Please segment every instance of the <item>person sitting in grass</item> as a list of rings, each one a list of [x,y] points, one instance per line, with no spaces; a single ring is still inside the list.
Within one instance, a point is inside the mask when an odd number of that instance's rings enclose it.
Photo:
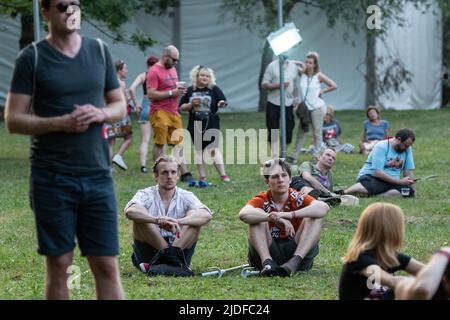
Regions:
[[[333,192],[333,183],[332,172],[331,170],[336,160],[336,152],[330,148],[326,148],[319,156],[316,164],[307,161],[302,163],[298,169],[299,175],[293,177],[290,186],[296,190],[312,196],[315,198],[326,202],[330,205],[337,205],[341,204],[346,205],[356,205],[359,203],[358,198],[351,195],[338,195]]]
[[[250,265],[260,270],[261,276],[288,276],[297,271],[305,271],[312,268],[314,258],[318,254],[322,220],[330,209],[326,203],[317,200],[309,196],[288,187],[291,181],[291,172],[289,164],[284,159],[272,159],[265,163],[261,171],[270,190],[260,193],[251,199],[240,211],[239,218],[249,225],[249,251],[248,256]]]
[[[180,172],[180,164],[174,156],[163,155],[154,162],[153,170],[157,185],[138,191],[125,207],[124,212],[127,218],[133,221],[133,252],[131,257],[133,265],[146,273],[152,264],[165,264],[181,268],[188,269],[194,252],[196,243],[199,236],[201,227],[207,224],[212,218],[211,210],[198,199],[192,192],[186,191],[176,186]]]
[[[381,141],[376,144],[359,173],[356,184],[344,190],[344,194],[353,194],[367,196],[381,195],[382,196],[396,196],[413,197],[415,194],[415,182],[412,171],[415,168],[413,158],[412,146],[415,140],[415,135],[412,130],[405,128],[399,130],[393,138]],[[403,172],[403,178],[400,177]]]
[[[443,247],[434,254],[428,263],[421,270],[415,278],[411,277],[401,280],[396,287],[395,292],[395,298],[402,300],[450,300],[450,247]]]
[[[401,207],[388,203],[375,203],[370,205],[362,212],[353,238],[343,259],[344,263],[340,277],[339,288],[339,300],[392,300],[394,296],[394,291],[401,278],[393,275],[395,271],[403,270],[410,274],[415,275],[422,269],[423,264],[408,256],[398,252],[402,245],[404,236],[404,215]]]

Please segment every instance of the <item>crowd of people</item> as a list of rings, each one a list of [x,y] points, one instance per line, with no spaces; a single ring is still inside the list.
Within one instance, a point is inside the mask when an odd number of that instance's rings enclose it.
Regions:
[[[205,129],[220,129],[219,110],[227,106],[227,99],[216,83],[213,69],[200,65],[192,67],[189,86],[180,81],[175,67],[180,58],[179,50],[172,45],[166,47],[159,58],[149,57],[147,61],[148,70],[137,77],[128,91],[124,82],[127,75],[126,63],[121,60],[114,63],[108,48],[102,41],[82,36],[66,25],[67,16],[53,0],[41,0],[42,13],[49,26],[48,38],[24,48],[17,59],[6,104],[5,122],[9,132],[32,136],[31,149],[30,202],[35,216],[39,253],[45,256],[46,269],[45,296],[49,299],[69,299],[67,268],[72,264],[76,239],[82,255],[86,256],[94,277],[97,297],[101,299],[124,299],[117,261],[119,250],[117,206],[111,169],[112,164],[127,170],[123,155],[132,142],[130,124],[131,100],[137,110],[141,129],[140,166],[142,174],[147,174],[148,142],[153,131],[153,174],[157,185],[139,190],[125,206],[124,214],[132,223],[132,265],[149,275],[193,276],[190,265],[201,230],[213,217],[212,212],[194,193],[176,186],[179,180],[190,184],[195,180],[183,160],[183,135],[176,132],[183,127],[180,111],[189,112],[188,130],[194,143],[200,181],[207,186],[207,181],[203,158],[207,149],[223,182],[230,182],[216,139],[204,141]],[[367,157],[353,186],[338,190],[333,186],[332,170],[339,152],[352,152],[354,148],[340,142],[341,126],[327,106],[321,96],[337,88],[336,83],[320,71],[318,53],[310,52],[304,62],[285,60],[287,139],[291,143],[294,126],[294,107],[299,119],[295,148],[289,159],[274,158],[264,163],[261,169],[267,189],[252,197],[239,212],[239,219],[248,226],[248,261],[263,277],[286,276],[311,269],[319,252],[322,223],[334,205],[357,205],[359,196],[395,196],[412,197],[416,195],[412,146],[415,140],[415,133],[409,128],[399,129],[394,136],[388,136],[389,123],[381,119],[379,110],[372,106],[368,108],[360,149]],[[404,237],[404,216],[401,207],[378,201],[364,209],[344,257],[338,292],[340,299],[448,299],[450,295],[450,247],[443,247],[425,264],[400,252]],[[261,86],[269,92],[266,121],[268,129],[277,129],[280,119],[278,59],[267,67]],[[310,124],[312,126],[315,161],[303,162],[294,173],[289,162],[296,162]],[[136,88],[143,86],[144,98],[140,105],[136,100]],[[116,138],[124,138],[118,152],[113,153]],[[394,276],[397,270],[405,270],[411,277]],[[167,155],[171,145],[179,156]],[[269,142],[273,143],[279,137],[268,135]]]

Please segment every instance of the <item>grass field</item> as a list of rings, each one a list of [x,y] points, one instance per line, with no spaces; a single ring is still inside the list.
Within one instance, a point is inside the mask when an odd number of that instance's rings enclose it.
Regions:
[[[334,207],[326,217],[323,227],[320,252],[311,271],[295,275],[291,278],[241,278],[238,272],[228,274],[222,278],[148,278],[133,267],[130,260],[131,248],[131,223],[120,212],[120,271],[125,293],[131,299],[336,299],[342,257],[353,234],[361,211],[369,204],[381,200],[376,198],[361,199],[359,207]],[[450,126],[450,108],[434,111],[383,111],[383,118],[390,120],[392,134],[401,127],[413,128],[417,138],[414,146],[415,176],[440,175],[436,180],[425,181],[418,184],[418,196],[413,199],[385,199],[402,207],[406,216],[406,230],[404,252],[424,262],[437,247],[450,244]],[[44,267],[43,258],[36,253],[36,239],[33,216],[28,202],[29,148],[29,137],[7,134],[4,123],[0,124],[0,299],[43,299]],[[201,200],[214,211],[213,220],[202,231],[192,263],[194,272],[202,272],[213,266],[225,268],[245,263],[247,251],[247,228],[238,218],[238,212],[251,197],[266,188],[256,164],[238,165],[227,165],[227,171],[232,179],[232,183],[222,183],[212,166],[207,167],[208,179],[214,186],[194,191]],[[135,123],[135,141],[124,157],[130,169],[114,174],[119,212],[138,189],[154,184],[153,177],[140,175],[138,159],[139,129]],[[348,155],[339,153],[334,172],[335,185],[346,186],[352,184],[366,157],[358,154]],[[343,141],[357,145],[360,138],[364,111],[343,111],[335,113],[343,129]],[[221,114],[221,128],[265,128],[264,113],[259,113]],[[76,252],[74,264],[80,267],[82,272],[80,289],[71,291],[73,299],[95,299],[94,285],[85,260]],[[300,160],[309,160],[310,156],[302,155]],[[195,167],[191,164],[191,170],[197,175]],[[180,187],[187,188],[185,184],[179,183]]]

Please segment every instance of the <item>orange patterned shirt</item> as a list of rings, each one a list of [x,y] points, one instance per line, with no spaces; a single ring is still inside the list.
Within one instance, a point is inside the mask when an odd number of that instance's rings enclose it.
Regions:
[[[298,210],[307,206],[311,204],[311,202],[315,200],[312,196],[307,195],[297,191],[295,189],[289,188],[289,195],[283,210],[283,212],[288,212]],[[273,202],[271,190],[260,193],[251,199],[247,204],[255,208],[263,209],[265,213],[275,212],[279,212],[274,202]],[[267,222],[269,223],[269,229],[272,237],[282,239],[288,238],[286,231],[282,231],[271,222]],[[296,233],[304,218],[296,218],[290,220]]]

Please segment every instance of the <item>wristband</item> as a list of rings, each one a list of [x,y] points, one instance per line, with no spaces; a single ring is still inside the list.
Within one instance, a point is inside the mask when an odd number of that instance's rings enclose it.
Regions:
[[[100,109],[104,116],[104,118],[102,122],[103,123],[107,123],[108,121],[108,116],[105,110],[103,109],[105,108],[100,108]]]
[[[437,250],[436,254],[439,254],[444,256],[447,257],[448,260],[450,260],[450,253],[446,251],[440,249],[438,250]]]
[[[172,97],[173,95],[173,91],[171,90],[167,93],[169,93],[169,97]]]
[[[295,211],[293,211],[291,212],[292,220],[296,218],[295,213]]]

